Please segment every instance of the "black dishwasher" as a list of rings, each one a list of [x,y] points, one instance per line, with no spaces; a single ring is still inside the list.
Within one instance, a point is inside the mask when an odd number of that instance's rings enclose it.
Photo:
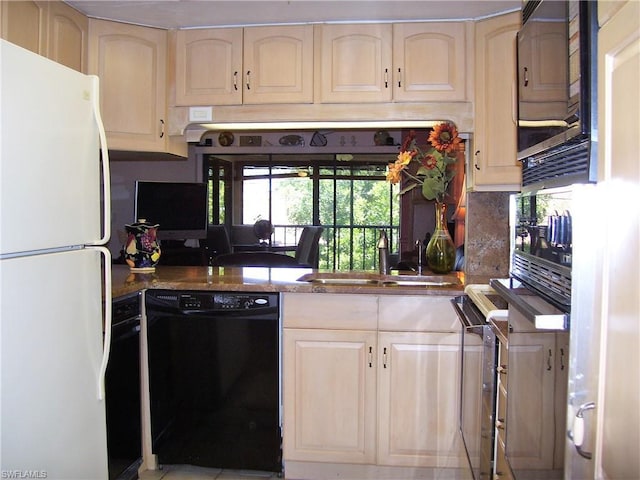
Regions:
[[[137,471],[141,463],[142,449],[141,435],[140,356],[140,342],[141,296],[139,292],[114,299],[112,303],[112,328],[111,347],[105,380],[105,396],[109,474],[109,480],[129,480],[138,478]]]
[[[282,472],[280,393],[280,345],[279,294],[263,293],[149,290],[145,294],[147,328],[151,422],[153,453],[157,455],[159,464],[186,464],[215,468]]]

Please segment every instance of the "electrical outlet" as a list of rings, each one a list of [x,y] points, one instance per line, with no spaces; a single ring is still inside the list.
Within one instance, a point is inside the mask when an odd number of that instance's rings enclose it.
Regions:
[[[213,122],[213,114],[212,107],[189,107],[189,122],[203,123],[208,122]]]

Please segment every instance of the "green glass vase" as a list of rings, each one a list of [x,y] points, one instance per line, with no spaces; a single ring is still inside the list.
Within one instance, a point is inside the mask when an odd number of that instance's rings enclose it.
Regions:
[[[446,213],[447,205],[442,202],[435,202],[436,227],[426,247],[426,260],[428,268],[434,273],[443,274],[453,271],[455,260],[455,246],[447,228]]]

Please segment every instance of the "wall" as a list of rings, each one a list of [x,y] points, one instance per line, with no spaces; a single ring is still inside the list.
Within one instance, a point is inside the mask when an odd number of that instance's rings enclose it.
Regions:
[[[508,277],[509,273],[510,247],[509,217],[509,192],[468,192],[465,227],[465,274],[472,277],[503,278]]]
[[[126,240],[125,225],[134,222],[134,208],[135,180],[160,181],[184,181],[189,182],[202,180],[202,168],[192,159],[182,159],[180,160],[161,160],[127,161],[119,160],[110,162],[111,172],[111,188],[112,202],[111,225],[112,230],[111,237],[108,247],[114,258],[120,257],[120,251]]]

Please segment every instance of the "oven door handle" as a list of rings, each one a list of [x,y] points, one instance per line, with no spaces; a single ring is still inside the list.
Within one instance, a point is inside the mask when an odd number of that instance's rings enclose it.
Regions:
[[[543,314],[527,302],[519,295],[498,281],[492,279],[489,284],[507,301],[509,305],[515,308],[528,320],[535,325],[536,329],[549,330],[568,330],[570,318],[568,314],[564,313],[550,314]]]

